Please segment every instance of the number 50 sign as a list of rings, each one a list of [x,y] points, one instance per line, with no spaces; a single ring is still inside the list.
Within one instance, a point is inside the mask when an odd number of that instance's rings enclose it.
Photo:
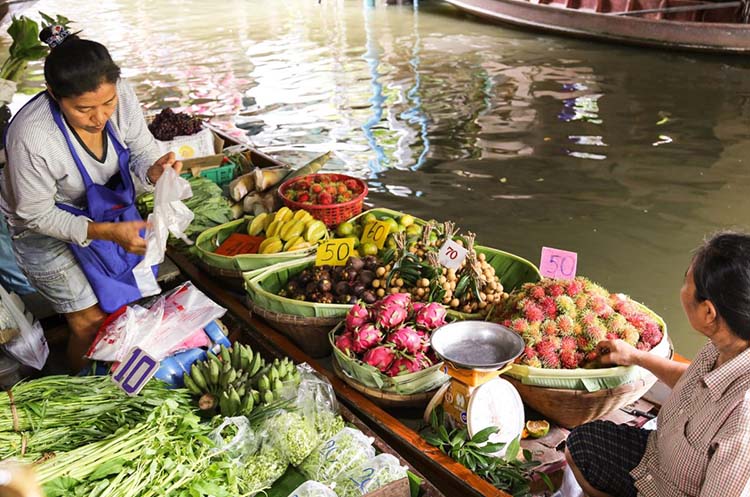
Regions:
[[[576,277],[577,261],[577,253],[548,247],[543,247],[541,256],[540,273],[545,277],[561,279],[572,279]]]

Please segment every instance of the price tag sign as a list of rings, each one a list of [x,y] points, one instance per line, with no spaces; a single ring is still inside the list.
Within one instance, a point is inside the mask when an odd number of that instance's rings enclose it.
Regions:
[[[447,240],[440,249],[438,257],[438,260],[441,265],[449,269],[457,269],[465,259],[468,253],[466,249],[453,240]]]
[[[353,255],[355,238],[350,238],[332,239],[328,240],[320,244],[318,248],[315,263],[316,266],[325,265],[338,266],[345,265],[348,259]]]
[[[361,243],[373,243],[380,249],[382,249],[389,233],[390,228],[390,224],[384,221],[376,221],[367,224],[364,229],[361,238]]]
[[[577,263],[577,253],[543,246],[541,255],[540,272],[544,277],[563,279],[574,279],[576,275]]]
[[[143,350],[138,347],[133,347],[126,355],[120,364],[112,378],[114,382],[129,396],[136,396],[146,384],[154,375],[160,367],[159,361],[156,360]]]

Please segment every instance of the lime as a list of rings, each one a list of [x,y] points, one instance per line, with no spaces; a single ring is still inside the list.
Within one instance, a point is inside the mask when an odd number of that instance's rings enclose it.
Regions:
[[[369,242],[367,242],[360,245],[360,253],[364,254],[365,256],[370,255],[375,256],[378,252],[378,248],[376,244]]]
[[[525,427],[528,432],[529,436],[533,438],[540,438],[548,434],[550,427],[549,421],[544,420],[530,420],[526,422]]]
[[[336,234],[340,237],[347,237],[352,235],[354,231],[354,226],[351,222],[348,221],[341,223],[337,226],[336,230]]]
[[[422,232],[422,227],[419,227],[421,226],[415,224],[411,224],[406,227],[406,234],[409,236],[421,236]]]
[[[394,233],[399,231],[399,225],[397,221],[392,218],[386,218],[382,220],[382,221],[388,224],[389,228],[389,233]]]
[[[408,227],[414,224],[415,220],[413,216],[406,214],[408,215],[403,215],[399,220],[399,224],[400,224],[405,227]]]
[[[378,220],[374,213],[369,212],[363,215],[361,223],[364,226],[373,222],[375,222]]]

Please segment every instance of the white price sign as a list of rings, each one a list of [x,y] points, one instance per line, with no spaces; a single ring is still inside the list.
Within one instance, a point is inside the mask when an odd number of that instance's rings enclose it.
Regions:
[[[138,347],[133,347],[126,355],[111,379],[129,396],[136,396],[146,384],[154,375],[160,367],[160,363],[144,351]]]
[[[449,269],[457,269],[465,259],[468,253],[466,249],[453,240],[449,240],[444,243],[439,252],[438,260],[441,265]]]

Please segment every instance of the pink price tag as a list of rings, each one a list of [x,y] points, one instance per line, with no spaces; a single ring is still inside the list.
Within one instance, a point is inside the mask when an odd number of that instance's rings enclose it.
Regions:
[[[544,277],[562,279],[574,279],[576,275],[577,263],[577,253],[543,246],[541,254],[540,272]]]

